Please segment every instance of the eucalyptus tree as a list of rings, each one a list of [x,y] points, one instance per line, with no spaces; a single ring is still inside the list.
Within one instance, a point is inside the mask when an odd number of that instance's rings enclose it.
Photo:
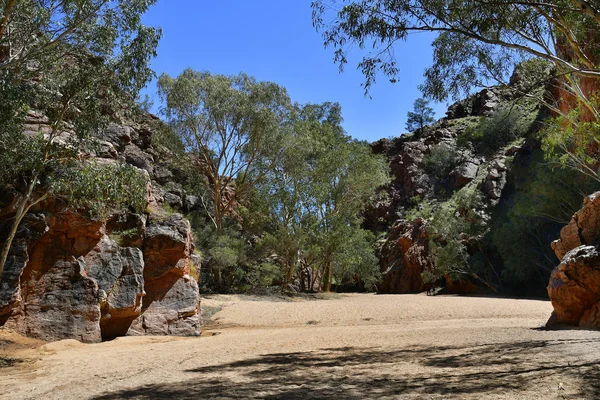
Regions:
[[[76,180],[77,183],[103,184],[108,188],[112,180],[133,178],[127,167],[110,167],[104,170],[89,167],[77,161],[90,143],[89,139],[111,119],[122,113],[153,75],[148,63],[156,53],[160,30],[142,25],[141,16],[156,0],[66,0],[62,1],[2,0],[0,5],[0,93],[3,100],[0,106],[0,181],[18,193],[12,211],[14,215],[0,257],[0,274],[6,263],[14,237],[23,218],[32,207],[51,196],[67,196],[76,192],[60,184],[61,176],[67,176],[74,171],[80,171],[85,179]],[[24,122],[27,114],[32,112],[45,122],[39,131],[24,134]],[[103,198],[90,199],[114,204],[115,199],[110,189]],[[90,191],[99,195],[99,191],[89,186]]]
[[[360,234],[361,212],[369,200],[375,195],[377,188],[388,183],[388,167],[383,158],[373,155],[367,143],[353,140],[337,129],[322,132],[316,141],[313,158],[310,163],[309,209],[313,217],[311,233],[313,243],[319,250],[323,274],[323,290],[327,291],[331,289],[333,270],[341,252],[347,250],[345,244],[350,238]]]
[[[373,49],[357,64],[365,76],[365,91],[374,83],[379,72],[395,82],[400,74],[396,53],[402,50],[396,43],[409,40],[412,33],[431,32],[437,35],[433,41],[433,65],[425,70],[426,81],[421,88],[426,96],[441,101],[449,97],[458,98],[468,93],[474,87],[486,86],[490,82],[506,82],[515,65],[525,59],[538,58],[550,62],[555,68],[554,75],[521,90],[527,97],[535,85],[546,85],[550,80],[558,84],[562,105],[545,97],[540,99],[562,118],[553,125],[558,128],[548,135],[546,146],[551,154],[556,148],[565,154],[561,161],[598,178],[598,153],[589,150],[599,147],[597,124],[600,119],[597,88],[600,76],[598,31],[600,27],[600,5],[597,1],[581,0],[524,1],[386,0],[314,0],[312,4],[314,25],[322,32],[325,46],[335,48],[334,61],[342,68],[348,63],[347,52],[354,46]],[[592,121],[595,125],[583,124]]]
[[[289,282],[298,271],[299,264],[318,270],[322,276],[322,290],[330,291],[334,272],[339,277],[346,277],[348,273],[369,270],[372,276],[374,260],[372,243],[368,241],[368,235],[361,227],[361,212],[378,187],[388,182],[387,165],[382,158],[374,155],[366,143],[356,141],[347,136],[342,127],[341,107],[336,103],[322,103],[295,107],[283,153],[274,163],[275,167],[268,174],[260,187],[262,192],[269,200],[271,212],[276,222],[274,249],[285,271],[285,280]]]
[[[538,57],[554,63],[561,72],[573,77],[600,78],[600,71],[592,56],[600,49],[598,42],[589,42],[600,24],[600,14],[597,2],[581,0],[535,1],[493,1],[413,0],[364,0],[358,1],[344,0],[340,2],[317,0],[312,3],[314,25],[323,32],[325,44],[336,48],[335,60],[342,68],[347,62],[347,51],[354,43],[363,48],[372,45],[374,52],[364,57],[359,65],[366,78],[365,84],[367,88],[374,82],[379,70],[392,79],[398,78],[399,70],[395,54],[397,42],[407,40],[412,32],[433,32],[438,35],[434,41],[434,65],[427,69],[425,93],[440,101],[450,95],[460,96],[474,86],[482,86],[491,80],[506,78],[523,57]],[[331,23],[324,22],[331,17]]]
[[[201,197],[206,210],[218,234],[222,233],[224,218],[233,211],[240,197],[264,177],[273,165],[267,154],[277,154],[282,133],[282,127],[289,111],[290,101],[285,89],[271,82],[259,82],[244,74],[233,76],[217,75],[187,69],[175,79],[163,73],[158,82],[160,96],[165,105],[164,112],[169,124],[180,138],[198,170],[207,180],[210,196],[209,200]],[[260,172],[256,167],[261,163]]]

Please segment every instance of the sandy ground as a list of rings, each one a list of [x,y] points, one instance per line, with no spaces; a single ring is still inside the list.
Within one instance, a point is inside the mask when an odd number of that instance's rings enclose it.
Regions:
[[[86,345],[70,340],[36,346],[35,342],[20,343],[16,336],[0,331],[0,358],[21,357],[31,360],[0,367],[0,399],[87,399],[106,400],[129,399],[330,399],[537,399],[600,399],[600,333],[580,330],[541,330],[552,309],[548,301],[415,295],[394,296],[365,294],[334,296],[330,299],[281,301],[235,296],[216,296],[204,300],[206,310],[216,312],[201,338],[128,337],[101,344]]]

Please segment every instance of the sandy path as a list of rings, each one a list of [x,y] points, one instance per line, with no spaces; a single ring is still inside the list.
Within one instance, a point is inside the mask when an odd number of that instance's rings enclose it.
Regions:
[[[106,400],[129,399],[244,399],[248,398],[287,399],[322,398],[345,399],[387,398],[394,399],[600,399],[600,332],[573,330],[548,331],[539,329],[551,311],[551,305],[545,301],[413,295],[399,296],[369,295],[345,295],[331,300],[257,301],[235,296],[219,296],[206,300],[204,305],[224,308],[213,317],[213,322],[202,338],[121,338],[108,343],[85,345],[70,340],[47,344],[40,349],[41,359],[32,365],[0,369],[0,399],[89,399]]]

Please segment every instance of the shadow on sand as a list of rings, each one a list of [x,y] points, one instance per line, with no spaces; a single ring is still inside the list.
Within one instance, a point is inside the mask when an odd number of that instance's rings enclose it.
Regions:
[[[178,399],[185,400],[210,398],[229,399],[354,399],[403,397],[433,399],[465,397],[484,398],[496,395],[504,395],[508,398],[519,397],[520,392],[535,393],[540,390],[539,399],[553,397],[595,399],[600,398],[600,370],[597,359],[579,358],[569,353],[569,347],[597,346],[599,340],[581,339],[561,339],[489,344],[466,347],[407,347],[389,352],[381,348],[327,348],[312,352],[268,354],[251,359],[187,370],[190,378],[176,383],[159,383],[105,394],[94,398],[98,400],[136,399]],[[566,389],[558,388],[559,382],[578,382],[577,386],[565,384]]]

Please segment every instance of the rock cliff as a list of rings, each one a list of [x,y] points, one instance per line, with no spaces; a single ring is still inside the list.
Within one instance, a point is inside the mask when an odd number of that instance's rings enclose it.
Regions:
[[[554,307],[554,311],[546,326],[567,325],[574,325],[586,328],[600,329],[600,192],[596,192],[586,198],[582,209],[575,214],[569,224],[561,230],[560,238],[551,244],[561,263],[552,273],[548,287],[548,294]]]
[[[20,227],[0,282],[0,324],[10,327],[25,335],[45,340],[73,338],[86,342],[96,342],[125,335],[162,334],[193,336],[200,334],[200,304],[197,281],[190,275],[200,267],[192,264],[194,247],[189,222],[173,211],[182,211],[194,208],[197,202],[183,190],[185,176],[176,168],[167,150],[152,142],[159,122],[149,115],[137,122],[113,123],[98,137],[98,144],[91,155],[101,162],[125,161],[148,174],[151,179],[147,195],[148,208],[146,214],[120,213],[110,216],[107,221],[96,221],[71,210],[58,200],[52,199],[33,208]],[[0,237],[4,233],[11,214],[11,193],[3,193],[3,204],[10,204],[0,211]],[[25,130],[40,131],[45,129],[45,119],[31,112]]]
[[[429,253],[429,243],[432,238],[428,232],[431,215],[440,209],[453,207],[454,212],[468,220],[467,213],[475,212],[484,225],[488,223],[495,209],[502,200],[513,160],[531,156],[531,144],[524,138],[536,129],[536,122],[545,117],[547,112],[537,101],[519,102],[520,116],[523,127],[519,135],[502,141],[501,136],[511,114],[508,110],[522,95],[523,87],[531,76],[527,77],[522,68],[517,68],[508,86],[487,88],[464,100],[450,106],[445,117],[430,127],[392,139],[383,139],[373,143],[372,148],[375,153],[385,155],[389,161],[392,181],[385,189],[386,199],[373,203],[365,213],[365,227],[373,231],[385,233],[385,239],[380,240],[379,251],[380,265],[383,277],[378,287],[383,293],[413,293],[425,290],[421,274],[432,268],[434,263]],[[456,282],[448,275],[446,289],[462,292],[479,290],[472,282]],[[498,132],[493,132],[488,142],[482,141],[479,128],[495,118]],[[464,208],[457,199],[464,196],[481,197],[478,206]],[[461,239],[468,248],[475,247],[479,237],[468,236],[465,231]],[[546,69],[538,73],[549,74],[550,70]],[[498,117],[504,111],[509,117]]]

